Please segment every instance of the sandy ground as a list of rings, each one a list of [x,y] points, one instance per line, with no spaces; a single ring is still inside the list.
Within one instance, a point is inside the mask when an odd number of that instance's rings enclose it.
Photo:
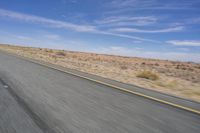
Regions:
[[[112,79],[126,83],[132,84],[154,90],[185,98],[194,100],[200,102],[200,64],[193,63],[189,62],[180,62],[161,60],[157,60],[141,58],[105,55],[90,53],[74,52],[70,51],[58,50],[39,48],[35,48],[15,46],[7,45],[0,45],[0,50],[2,50],[20,55],[31,58],[51,63],[65,67],[70,68],[89,73]],[[158,80],[154,80],[138,77],[138,74],[141,74],[142,71],[149,71],[154,74],[158,76]]]

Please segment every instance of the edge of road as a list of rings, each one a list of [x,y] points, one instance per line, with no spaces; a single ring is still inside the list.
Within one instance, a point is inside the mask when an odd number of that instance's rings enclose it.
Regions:
[[[105,78],[95,75],[83,72],[73,69],[63,67],[49,63],[42,61],[26,57],[12,53],[6,51],[0,50],[0,52],[4,53],[8,55],[13,56],[17,58],[21,58],[22,59],[30,62],[36,64],[46,67],[62,72],[81,78],[87,80],[103,85],[116,89],[120,91],[138,96],[147,99],[163,104],[183,110],[200,115],[200,103],[192,100],[186,99],[171,95],[144,88],[129,84],[127,84],[110,79]]]

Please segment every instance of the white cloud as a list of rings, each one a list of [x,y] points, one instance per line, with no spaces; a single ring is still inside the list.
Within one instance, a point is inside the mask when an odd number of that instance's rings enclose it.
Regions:
[[[7,33],[7,34],[1,31],[0,34],[0,38],[1,42],[0,43],[5,44],[20,45],[24,46],[37,47],[47,48],[60,49],[77,50],[81,51],[81,49],[85,48],[87,43],[83,41],[76,39],[78,40],[72,40],[69,38],[63,38],[60,36],[55,34],[50,34],[52,33],[44,34],[42,31],[41,33],[37,32],[37,34],[33,34],[33,36],[21,35],[16,35],[16,33],[10,34],[12,33]],[[58,40],[57,35],[59,38]],[[51,38],[48,38],[49,37]]]
[[[198,0],[189,0],[191,1],[186,0],[179,2],[173,1],[155,0],[108,0],[107,2],[103,3],[103,5],[105,8],[104,14],[113,14],[117,15],[121,13],[128,13],[130,12],[137,13],[137,11],[147,11],[149,10],[151,14],[153,10],[158,12],[162,10],[197,10],[199,9],[197,5],[199,5],[200,3],[200,1]]]
[[[137,9],[143,7],[143,8],[146,7],[151,7],[154,3],[156,1],[152,0],[142,0],[144,1],[138,0],[113,0],[109,2],[108,2],[107,6],[114,8],[119,8],[117,9],[122,8],[126,8],[135,7]]]
[[[150,58],[157,59],[171,60],[178,61],[189,61],[196,62],[200,63],[200,54],[198,53],[194,53],[176,52],[167,52],[149,51],[145,51],[144,49],[138,48],[129,48],[118,46],[110,46],[112,47],[107,47],[99,48],[91,50],[91,52],[106,54],[120,55],[134,57]]]
[[[195,7],[197,9],[199,8],[192,6],[199,3],[199,1],[197,0],[190,1],[178,2],[169,1],[165,2],[166,1],[152,0],[112,0],[112,1],[107,3],[106,5],[109,7],[119,9],[124,8],[122,9],[139,10],[186,10],[193,9],[194,11]]]
[[[191,61],[200,63],[200,54],[198,53],[188,53],[188,51],[178,52],[166,52],[148,51],[143,48],[139,47],[135,47],[131,48],[127,47],[112,45],[111,46],[107,45],[107,47],[102,47],[92,48],[93,43],[90,43],[79,40],[70,40],[70,38],[62,38],[58,40],[55,40],[45,39],[43,35],[34,37],[30,37],[22,35],[9,34],[1,33],[0,31],[0,37],[1,43],[10,44],[16,44],[26,46],[42,47],[47,48],[51,48],[64,49],[78,51],[92,52],[96,53],[109,54],[126,56],[141,57],[149,58],[162,59],[174,60],[183,61]]]
[[[171,40],[166,42],[177,46],[200,46],[200,41],[198,40]]]
[[[62,21],[51,19],[46,18],[37,16],[20,13],[7,10],[1,9],[0,10],[0,15],[1,17],[10,18],[12,19],[21,21],[26,22],[40,24],[46,26],[57,28],[61,28],[68,29],[79,32],[83,32],[99,34],[115,36],[123,38],[126,38],[143,41],[152,41],[151,39],[147,39],[140,37],[132,36],[121,34],[116,34],[111,32],[105,31],[101,31],[96,28],[96,26],[86,25],[75,24],[63,21]]]
[[[157,18],[152,16],[145,16],[139,17],[123,16],[113,16],[111,17],[107,17],[101,20],[96,20],[95,23],[100,25],[100,26],[104,25],[102,26],[120,26],[127,25],[125,26],[130,25],[128,26],[132,25],[141,26],[153,24],[157,22]]]
[[[177,26],[179,27],[174,27],[170,28],[172,27],[163,29],[150,30],[146,30],[133,28],[117,28],[110,30],[112,31],[119,32],[134,33],[134,32],[139,33],[161,33],[174,32],[181,31],[185,28],[182,26]]]
[[[55,20],[42,17],[31,15],[20,13],[15,12],[2,9],[0,9],[0,16],[5,17],[11,18],[14,19],[28,22],[37,23],[50,26],[52,27],[61,28],[69,29],[81,32],[91,32],[96,30],[94,26],[82,25],[74,24],[62,21]]]
[[[139,37],[135,36],[128,35],[124,34],[120,34],[112,32],[102,32],[98,31],[98,33],[105,34],[106,35],[110,35],[118,37],[127,38],[135,40],[144,41],[152,42],[157,43],[161,42],[160,41],[149,39]]]

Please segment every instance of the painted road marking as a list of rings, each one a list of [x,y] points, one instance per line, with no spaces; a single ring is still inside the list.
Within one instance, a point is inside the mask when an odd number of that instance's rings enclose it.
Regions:
[[[18,57],[18,56],[23,58],[24,59],[36,64],[40,64],[39,65],[47,67],[62,72],[76,76],[81,78],[86,79],[90,81],[96,82],[97,83],[102,84],[109,87],[122,91],[127,92],[125,93],[130,93],[144,98],[148,99],[164,104],[184,110],[200,115],[200,111],[198,110],[187,107],[180,105],[170,102],[160,99],[150,96],[143,94],[138,92],[132,91],[131,90],[120,87],[104,82],[97,80],[84,76],[71,72],[64,70],[51,66],[49,66],[45,64],[38,61],[34,61],[34,60],[30,58],[30,60],[28,57],[24,57],[20,55],[16,55],[11,53],[8,54],[11,54],[16,57]]]

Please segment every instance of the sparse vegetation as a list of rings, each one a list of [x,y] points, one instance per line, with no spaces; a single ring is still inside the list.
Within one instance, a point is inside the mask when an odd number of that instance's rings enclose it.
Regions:
[[[63,51],[59,51],[55,53],[57,54],[55,55],[61,56],[65,56],[66,55]]]
[[[128,67],[123,65],[124,66],[120,66],[121,69],[124,70],[128,69]]]
[[[171,80],[173,81],[165,82],[161,82],[159,81],[154,83],[159,86],[168,88],[173,89],[178,86],[176,85],[178,84],[176,80]]]
[[[38,48],[24,47],[8,45],[0,45],[0,50],[2,50],[13,53],[23,56],[35,59],[40,60],[54,64],[89,73],[112,79],[126,83],[132,84],[157,91],[166,92],[170,94],[177,95],[181,97],[188,98],[195,100],[200,101],[200,64],[190,62],[190,63],[162,60],[149,59],[130,57],[117,56],[107,55],[103,55],[91,53],[76,52],[60,50],[51,49],[43,48]],[[140,71],[144,69],[146,71]]]
[[[147,70],[145,70],[140,72],[136,75],[138,76],[136,77],[143,78],[151,80],[155,80],[159,79],[159,76],[155,73],[151,71]]]

